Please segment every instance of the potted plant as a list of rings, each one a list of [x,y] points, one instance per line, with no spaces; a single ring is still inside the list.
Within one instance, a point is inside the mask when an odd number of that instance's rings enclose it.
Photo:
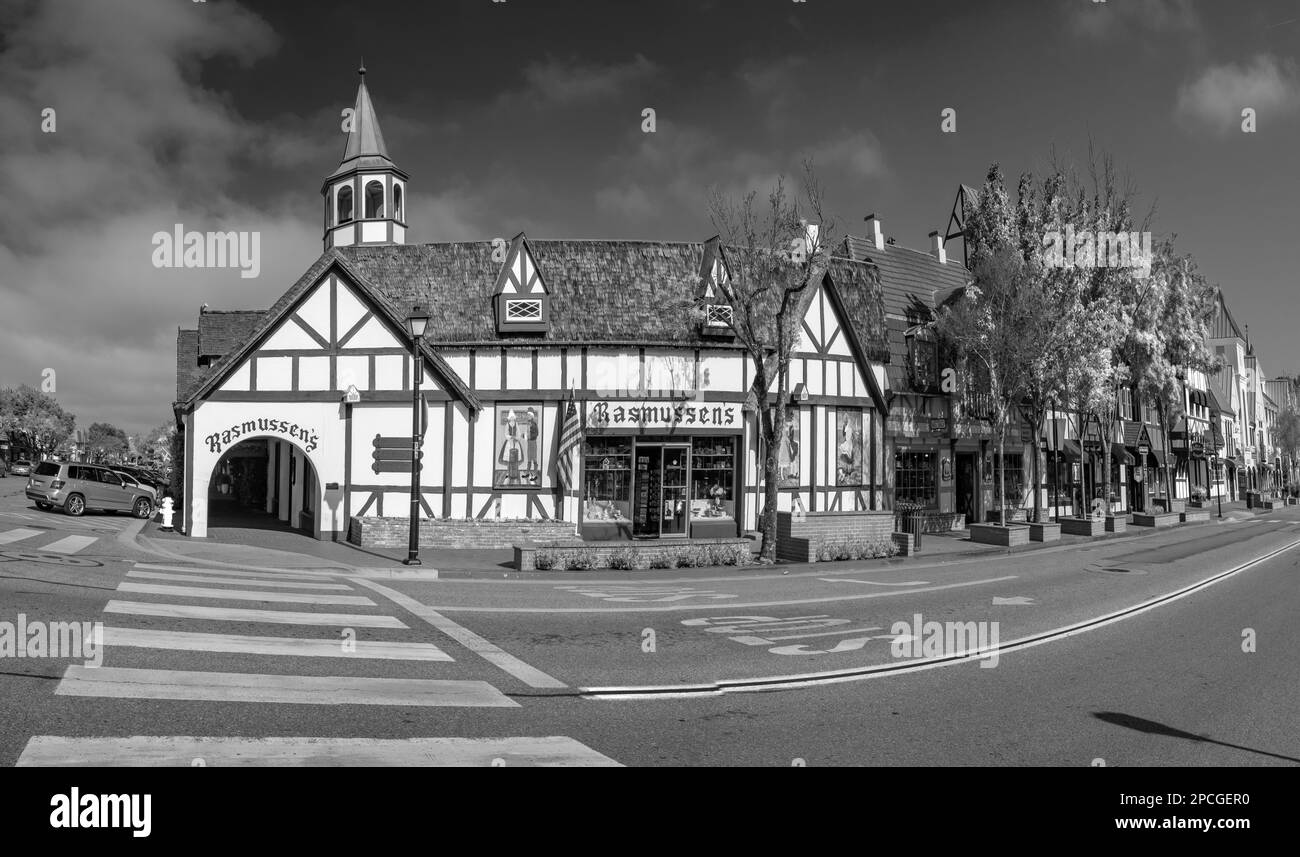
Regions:
[[[1206,497],[1205,489],[1201,485],[1197,484],[1190,489],[1189,500],[1189,506],[1196,508],[1201,508]]]

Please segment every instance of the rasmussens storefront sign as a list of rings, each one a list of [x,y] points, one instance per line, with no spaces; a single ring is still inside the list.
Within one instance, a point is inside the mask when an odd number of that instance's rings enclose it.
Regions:
[[[316,431],[284,420],[266,419],[244,421],[233,425],[228,429],[207,435],[205,440],[211,453],[220,453],[224,447],[238,441],[241,437],[264,433],[272,433],[285,435],[304,444],[305,451],[310,453],[318,446],[318,436]]]
[[[589,429],[638,428],[643,429],[712,428],[738,428],[743,424],[740,413],[741,405],[734,403],[697,403],[693,404],[652,402],[612,403],[601,401],[587,404],[587,424]]]

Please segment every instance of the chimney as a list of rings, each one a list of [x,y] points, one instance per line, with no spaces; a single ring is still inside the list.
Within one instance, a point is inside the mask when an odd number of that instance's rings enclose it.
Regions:
[[[866,236],[869,241],[872,241],[876,249],[880,250],[884,249],[885,243],[880,221],[873,212],[865,217],[866,229]]]
[[[940,264],[946,264],[947,257],[943,242],[936,230],[929,233],[931,241],[930,253],[937,258]]]

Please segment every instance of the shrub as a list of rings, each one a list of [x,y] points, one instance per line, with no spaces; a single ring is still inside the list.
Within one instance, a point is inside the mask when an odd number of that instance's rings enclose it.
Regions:
[[[611,569],[620,570],[631,570],[636,568],[637,560],[636,552],[633,549],[626,547],[613,550],[610,554],[608,564]]]
[[[898,550],[892,539],[880,541],[861,538],[846,537],[838,540],[827,540],[821,543],[817,550],[817,562],[884,558],[895,556]]]
[[[656,555],[650,560],[649,567],[655,569],[665,569],[672,568],[675,560],[667,555],[667,553],[661,553]]]
[[[710,549],[706,546],[700,545],[696,545],[689,549],[690,561],[690,567],[707,567],[712,564],[712,558]]]
[[[692,562],[693,552],[688,549],[676,551],[673,562],[676,568],[688,568],[692,567]]]
[[[557,556],[555,551],[548,549],[541,549],[536,552],[534,561],[536,570],[550,570],[555,567],[557,560]]]
[[[565,553],[565,568],[568,570],[590,570],[595,567],[595,560],[593,552],[585,550],[577,550]]]

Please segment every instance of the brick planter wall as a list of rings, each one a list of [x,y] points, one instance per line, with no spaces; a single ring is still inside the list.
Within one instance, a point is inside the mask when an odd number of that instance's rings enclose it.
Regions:
[[[661,539],[627,542],[587,542],[570,539],[542,544],[523,542],[513,545],[515,567],[521,571],[537,571],[536,556],[539,549],[572,556],[579,555],[591,561],[592,570],[610,570],[610,557],[617,552],[629,551],[634,554],[639,568],[648,568],[654,559],[663,558],[672,563],[679,553],[697,548],[720,546],[727,548],[743,547],[745,551],[752,554],[753,541],[746,538],[675,540]],[[575,569],[569,569],[566,562],[546,571],[574,573]]]
[[[419,538],[420,547],[455,549],[508,549],[518,542],[539,541],[547,542],[574,538],[572,522],[546,521],[447,520],[443,521],[421,520]],[[364,547],[406,547],[409,536],[409,520],[404,517],[352,517],[348,537],[350,543]]]
[[[1097,536],[1105,532],[1105,524],[1102,519],[1086,518],[1062,517],[1060,521],[1063,533],[1070,535]]]
[[[1190,509],[1180,515],[1182,523],[1195,522],[1200,522],[1209,521],[1211,512],[1207,509]]]
[[[994,524],[974,524],[969,528],[971,540],[978,543],[1005,546],[1014,546],[1028,544],[1030,536],[1030,528],[1026,525],[1017,525],[1004,527]]]
[[[1043,523],[1039,524],[1030,524],[1030,541],[1044,542],[1059,541],[1061,536],[1061,526],[1057,523]]]
[[[1174,525],[1180,522],[1181,513],[1173,512],[1169,513],[1150,514],[1138,513],[1133,513],[1133,522],[1134,526],[1148,527],[1162,527]]]
[[[1126,532],[1127,526],[1127,518],[1122,516],[1108,516],[1104,518],[1105,531],[1115,533],[1122,533]]]
[[[895,523],[894,512],[890,511],[805,512],[798,521],[791,512],[779,512],[777,526],[777,558],[782,561],[799,562],[816,562],[819,548],[827,542],[849,539],[870,542],[890,542]]]

